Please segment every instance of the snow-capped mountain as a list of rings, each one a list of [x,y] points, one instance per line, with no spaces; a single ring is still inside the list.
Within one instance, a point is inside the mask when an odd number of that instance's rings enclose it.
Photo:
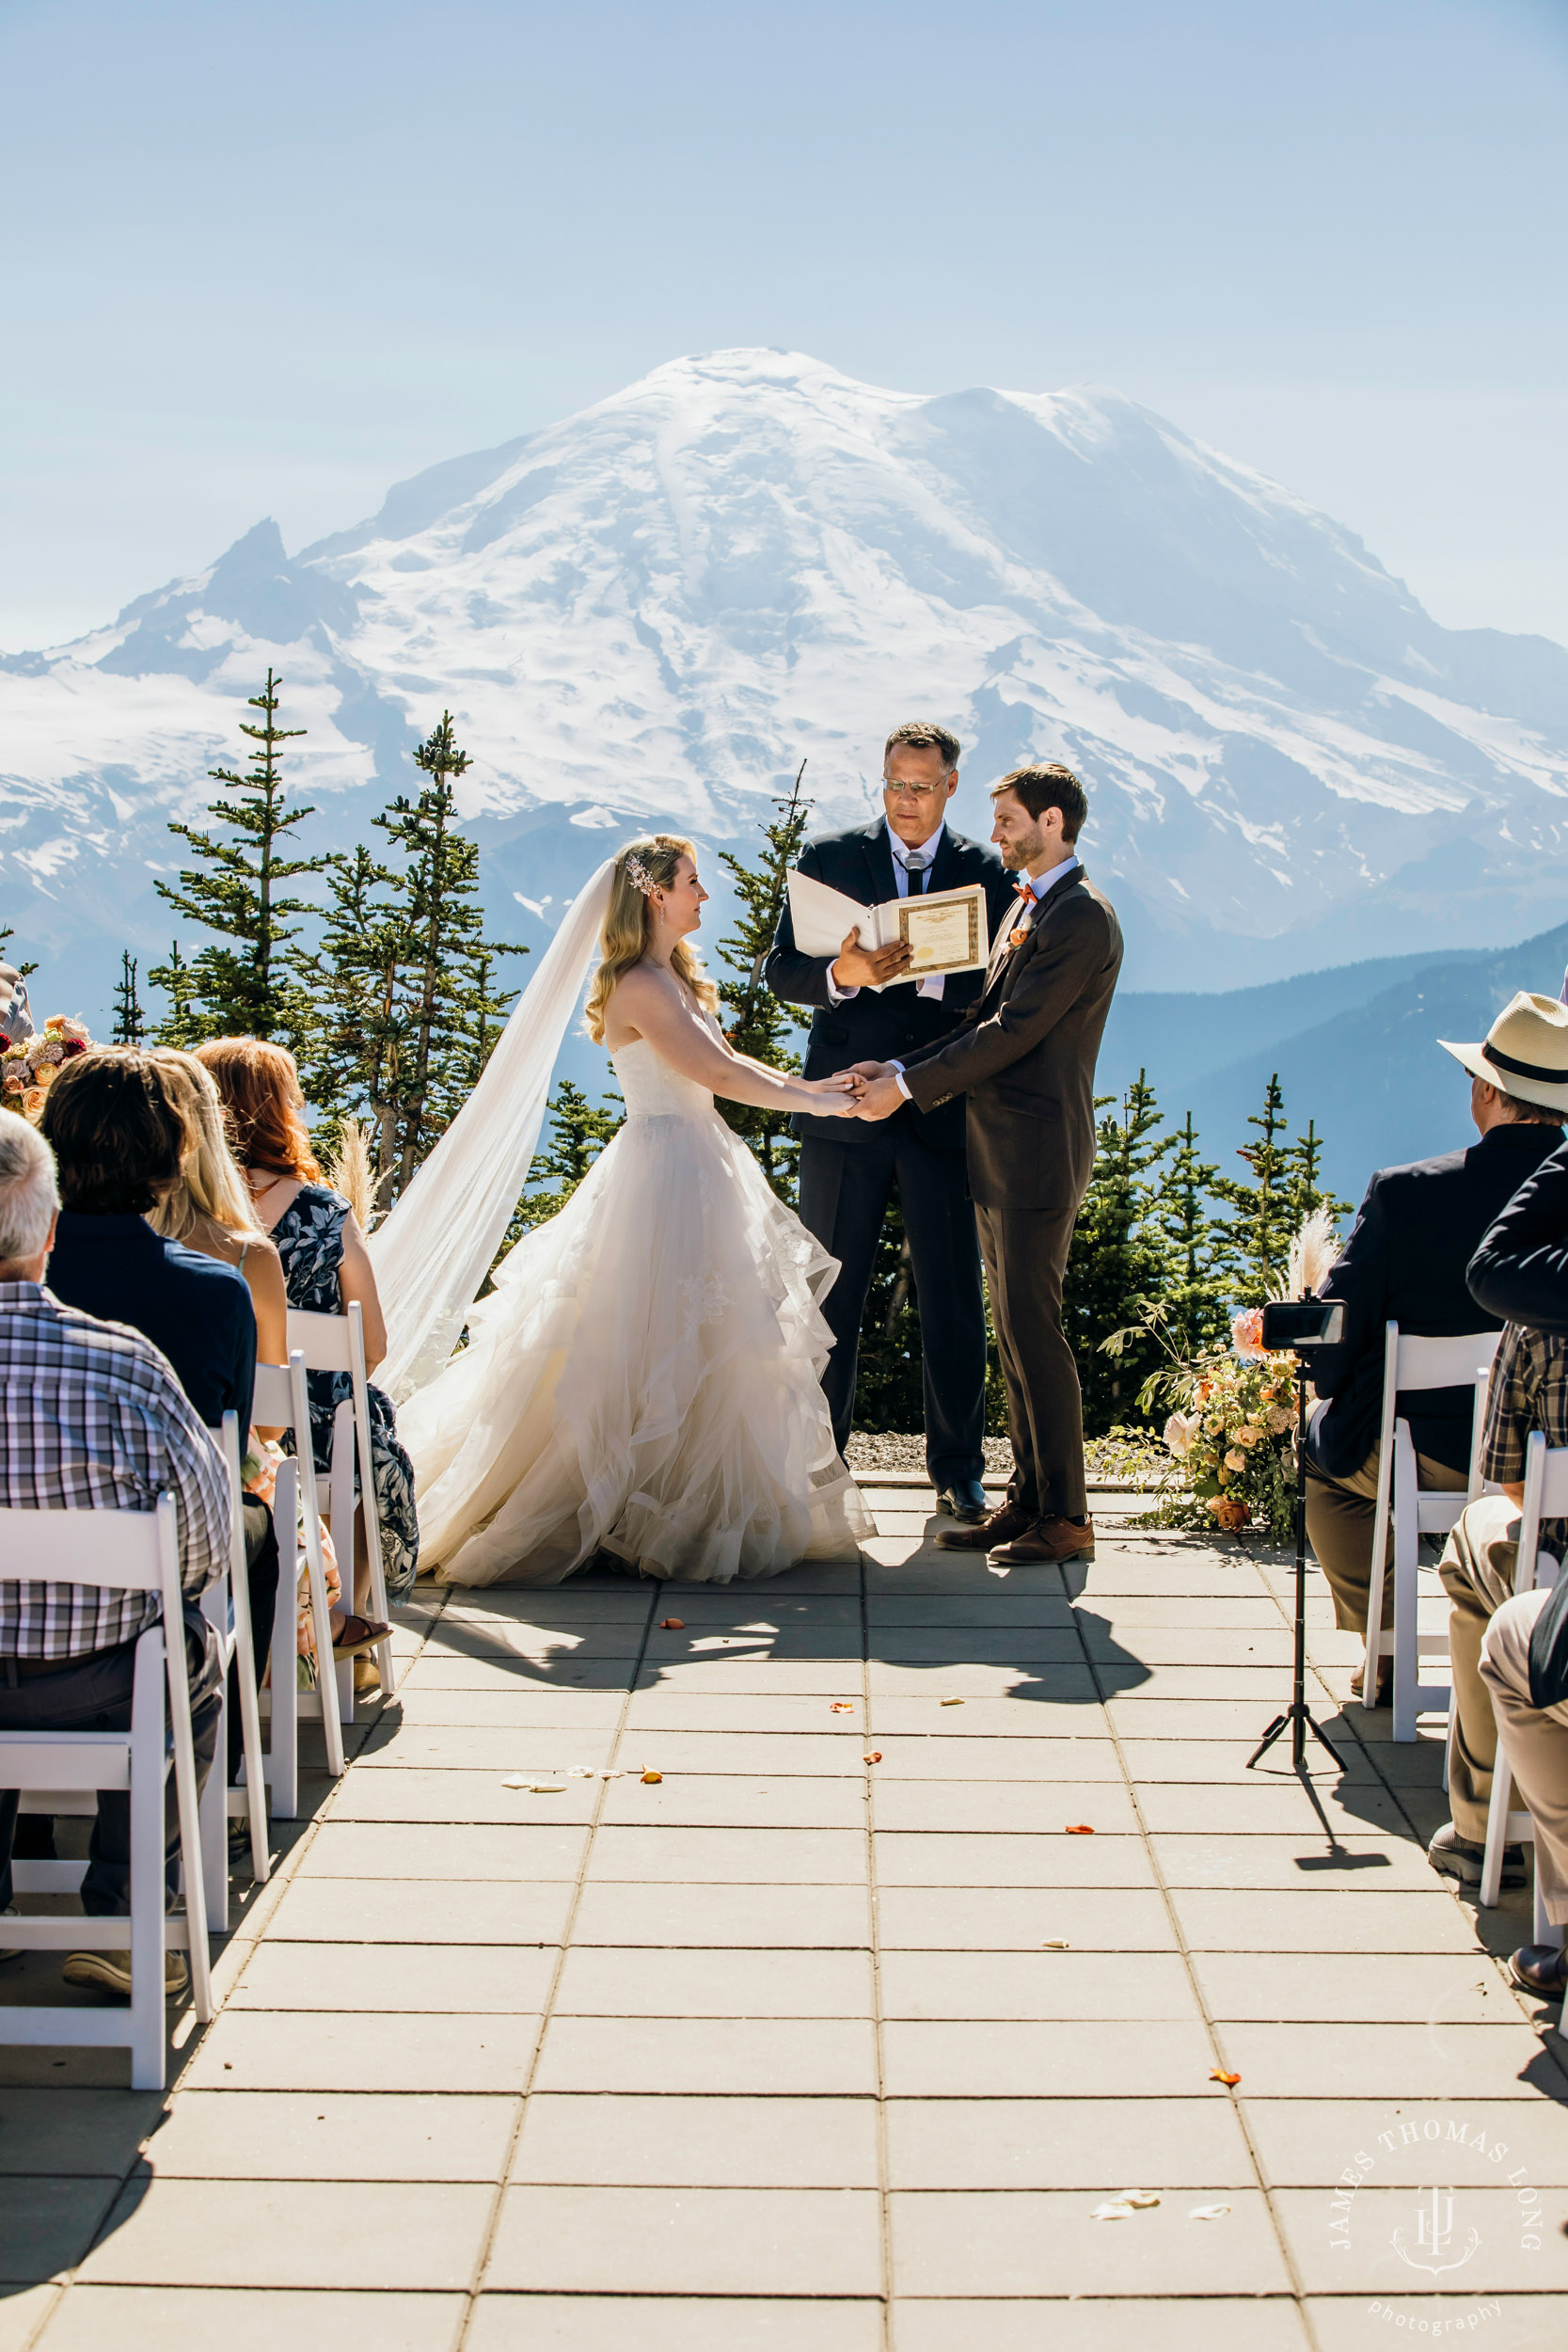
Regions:
[[[1068,759],[1091,789],[1087,863],[1122,906],[1133,985],[1204,988],[1403,948],[1500,944],[1560,919],[1568,800],[1568,651],[1543,639],[1441,629],[1347,530],[1113,391],[967,392],[930,398],[863,386],[801,355],[747,349],[679,360],[564,422],[397,485],[375,517],[289,558],[275,525],[261,522],[206,572],[139,598],[112,626],[56,651],[0,659],[0,907],[30,952],[105,968],[120,947],[163,948],[170,927],[150,878],[177,864],[166,821],[212,797],[204,771],[240,751],[235,725],[270,660],[284,677],[284,720],[310,730],[291,766],[317,847],[363,836],[372,809],[411,781],[408,749],[448,706],[475,761],[462,787],[510,929],[538,939],[615,829],[662,819],[714,844],[743,837],[803,755],[823,825],[866,813],[887,726],[909,715],[942,718],[966,743],[958,823],[984,831],[986,785],[1028,755]]]

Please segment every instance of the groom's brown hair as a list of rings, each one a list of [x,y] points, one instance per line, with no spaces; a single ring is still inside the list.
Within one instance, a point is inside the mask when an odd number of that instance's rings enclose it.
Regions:
[[[1010,790],[1037,823],[1045,811],[1054,807],[1062,812],[1064,844],[1075,844],[1087,815],[1087,796],[1082,784],[1071,771],[1058,763],[1025,766],[1008,774],[990,789],[992,800]]]

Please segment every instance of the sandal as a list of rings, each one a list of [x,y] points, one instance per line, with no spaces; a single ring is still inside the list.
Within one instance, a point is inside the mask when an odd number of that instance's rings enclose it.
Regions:
[[[1561,2001],[1568,1993],[1568,1952],[1556,1947],[1528,1946],[1516,1950],[1509,1961],[1509,1973],[1517,1988],[1538,1998],[1548,2001]]]
[[[389,1637],[392,1629],[389,1624],[372,1620],[352,1613],[346,1615],[333,1642],[333,1655],[340,1661],[358,1656],[373,1649]]]

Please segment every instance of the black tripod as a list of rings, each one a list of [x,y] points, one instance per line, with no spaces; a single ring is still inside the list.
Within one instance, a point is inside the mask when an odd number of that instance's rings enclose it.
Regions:
[[[1300,1347],[1294,1349],[1298,1396],[1296,1444],[1294,1648],[1292,1700],[1289,1708],[1271,1722],[1245,1767],[1251,1770],[1288,1727],[1291,1730],[1291,1767],[1301,1774],[1307,1768],[1306,1735],[1309,1731],[1341,1770],[1343,1766],[1333,1744],[1313,1717],[1305,1698],[1306,1645],[1305,1629],[1307,1373]]]

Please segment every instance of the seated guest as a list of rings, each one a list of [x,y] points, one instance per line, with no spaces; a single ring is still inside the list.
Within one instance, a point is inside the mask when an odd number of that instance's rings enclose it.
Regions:
[[[193,1056],[174,1049],[156,1049],[152,1057],[187,1139],[179,1177],[162,1195],[147,1219],[156,1233],[239,1270],[249,1288],[256,1321],[257,1355],[265,1363],[287,1361],[287,1299],[277,1249],[256,1223],[245,1180],[228,1145],[225,1110],[210,1074]],[[244,1497],[251,1637],[258,1674],[264,1672],[272,1640],[279,1575],[278,1550],[267,1504],[253,1493]],[[236,1670],[230,1666],[228,1725],[229,1780],[236,1781],[244,1745]],[[238,1853],[248,1847],[249,1827],[239,1820],[230,1824],[230,1844]],[[262,1439],[281,1435],[276,1428],[261,1428],[254,1435]],[[241,1450],[245,1453],[251,1433],[241,1429]]]
[[[288,1301],[278,1249],[257,1221],[245,1180],[230,1150],[225,1108],[210,1073],[194,1055],[161,1047],[151,1056],[184,1129],[186,1143],[180,1173],[148,1216],[154,1232],[190,1250],[235,1267],[246,1280],[255,1312],[258,1359],[272,1364],[286,1363]]]
[[[232,1122],[236,1158],[245,1171],[257,1216],[279,1249],[291,1308],[338,1315],[356,1301],[362,1311],[367,1367],[372,1371],[386,1352],[386,1330],[364,1236],[346,1199],[323,1184],[304,1120],[304,1101],[293,1057],[277,1044],[251,1038],[230,1038],[205,1042],[196,1055],[215,1082]],[[407,1594],[417,1572],[419,1539],[412,1464],[397,1438],[392,1402],[372,1383],[369,1397],[374,1495],[388,1596],[394,1601]],[[351,1393],[350,1376],[342,1373],[309,1375],[313,1450],[318,1472],[329,1470],[336,1406]],[[368,1564],[361,1536],[356,1543],[354,1609],[362,1613],[369,1596]],[[368,1650],[387,1630],[356,1615],[344,1629]]]
[[[1506,1484],[1503,1497],[1483,1498],[1465,1512],[1444,1556],[1443,1573],[1450,1597],[1457,1731],[1449,1785],[1455,1818],[1446,1836],[1450,1850],[1464,1842],[1466,1877],[1480,1880],[1497,1720],[1506,1727],[1515,1776],[1536,1826],[1536,1866],[1547,1915],[1555,1925],[1568,1921],[1568,1573],[1554,1591],[1513,1596],[1527,1437],[1538,1428],[1552,1448],[1568,1444],[1568,1143],[1545,1159],[1485,1234],[1470,1264],[1471,1292],[1485,1311],[1510,1317],[1494,1373],[1488,1413],[1487,1474]],[[1515,1981],[1546,1998],[1561,1998],[1564,1988],[1562,1956],[1553,1948],[1529,1947],[1513,1956]],[[1568,1566],[1568,1523],[1543,1522],[1540,1546]],[[1523,1878],[1522,1856],[1511,1849],[1505,1877]]]
[[[215,1429],[227,1410],[235,1409],[243,1436],[249,1429],[256,1354],[256,1323],[247,1285],[240,1270],[154,1232],[146,1216],[177,1181],[193,1142],[173,1101],[169,1081],[152,1056],[130,1047],[98,1048],[65,1064],[48,1095],[40,1123],[56,1159],[62,1204],[50,1268],[51,1289],[63,1303],[140,1331],[169,1359],[200,1422]]]
[[[1448,1538],[1438,1568],[1449,1598],[1449,1641],[1455,1722],[1448,1787],[1452,1817],[1430,1840],[1429,1854],[1434,1867],[1472,1887],[1481,1880],[1496,1749],[1496,1721],[1481,1668],[1484,1636],[1492,1614],[1513,1595],[1527,1443],[1538,1428],[1551,1446],[1568,1443],[1568,1342],[1513,1322],[1505,1326],[1490,1380],[1481,1465],[1481,1476],[1503,1489],[1467,1505]],[[1523,1883],[1525,1875],[1522,1851],[1511,1846],[1504,1855],[1504,1883]],[[1561,1555],[1564,1527],[1545,1522],[1541,1531],[1542,1546]]]
[[[1558,1144],[1568,1107],[1568,1088],[1527,1073],[1548,1064],[1568,1070],[1568,1015],[1548,1000],[1521,996],[1499,1017],[1483,1046],[1444,1046],[1471,1073],[1470,1111],[1481,1139],[1469,1148],[1373,1175],[1343,1251],[1321,1287],[1319,1295],[1346,1305],[1344,1339],[1314,1352],[1310,1375],[1318,1396],[1307,1440],[1307,1520],[1310,1543],[1334,1595],[1338,1627],[1365,1632],[1370,1591],[1386,1322],[1395,1320],[1402,1332],[1438,1337],[1497,1327],[1501,1318],[1479,1310],[1466,1286],[1466,1267],[1477,1244],[1507,1201]],[[1401,1398],[1398,1413],[1409,1422],[1422,1486],[1461,1491],[1468,1481],[1474,1391],[1467,1386]],[[1385,1581],[1384,1624],[1392,1623],[1393,1591]],[[1382,1701],[1391,1676],[1386,1661],[1376,1692]]]
[[[1552,1591],[1535,1590],[1502,1601],[1487,1627],[1481,1646],[1480,1675],[1504,1733],[1519,1796],[1533,1820],[1536,1879],[1546,1919],[1555,1926],[1568,1925],[1568,1578],[1566,1574]],[[1513,1953],[1509,1966],[1516,1985],[1545,2000],[1562,2001],[1568,1991],[1568,1960],[1560,1946],[1527,1946]]]
[[[222,1457],[158,1350],[137,1332],[100,1322],[61,1303],[43,1284],[58,1200],[53,1156],[41,1136],[20,1118],[0,1114],[0,1408],[4,1414],[4,1500],[11,1508],[150,1510],[165,1489],[176,1498],[182,1587],[188,1601],[182,1628],[166,1628],[167,1640],[184,1638],[198,1784],[212,1766],[218,1711],[216,1650],[197,1602],[228,1562],[230,1536],[229,1491]],[[158,1595],[88,1586],[63,1589],[0,1572],[0,1726],[12,1730],[121,1730],[130,1727],[135,1639],[162,1612]],[[128,1792],[101,1791],[81,1899],[89,1917],[129,1913],[130,1812]],[[67,1980],[130,1993],[129,1951],[71,1953],[64,1965]],[[0,1911],[11,1909],[11,1855],[18,1811],[17,1791],[0,1791]],[[176,1885],[178,1819],[172,1775],[166,1807],[169,1890]],[[166,1957],[166,1987],[177,1994],[189,1979],[182,1954]]]

